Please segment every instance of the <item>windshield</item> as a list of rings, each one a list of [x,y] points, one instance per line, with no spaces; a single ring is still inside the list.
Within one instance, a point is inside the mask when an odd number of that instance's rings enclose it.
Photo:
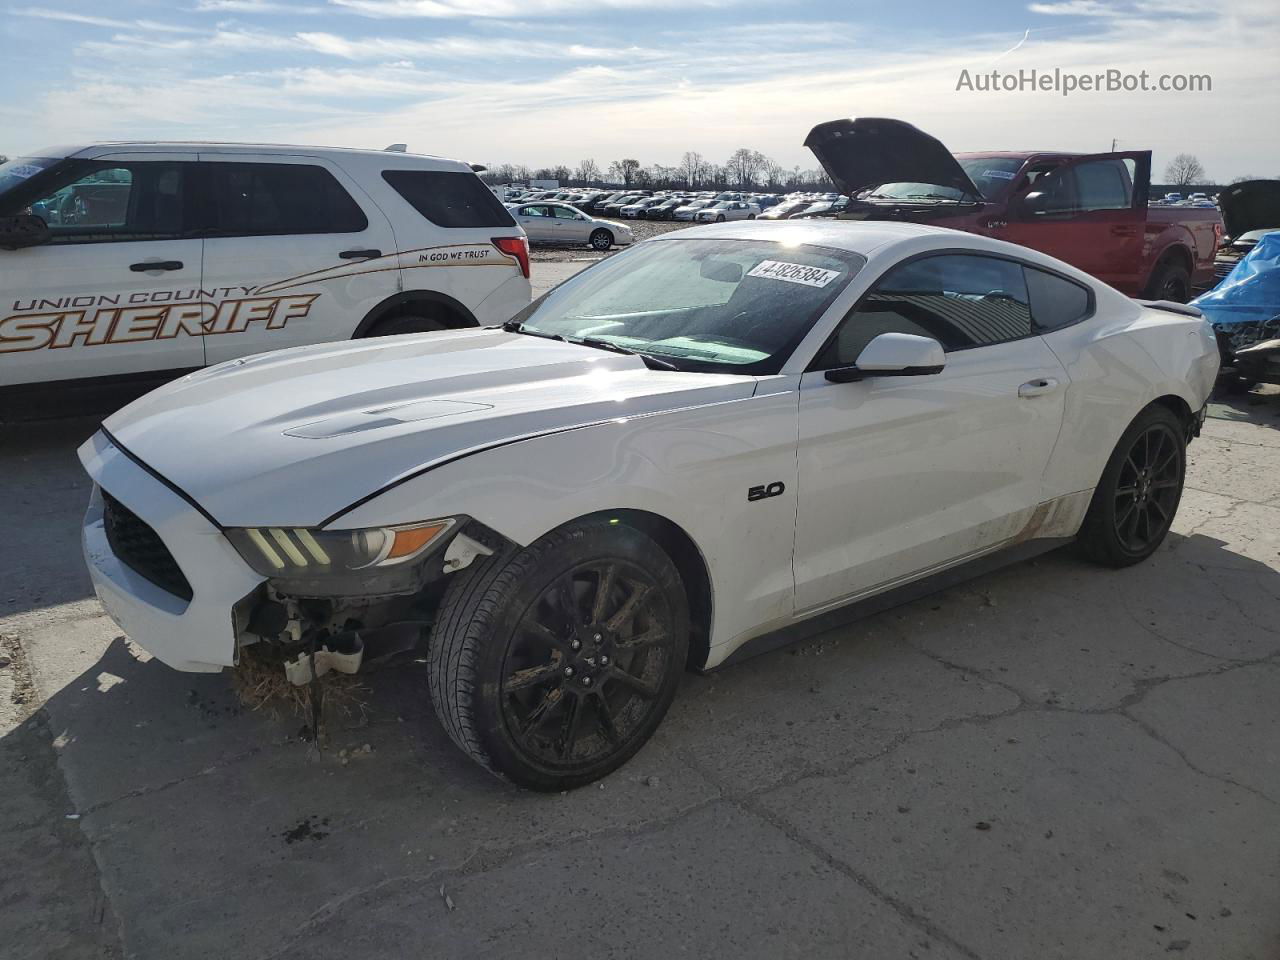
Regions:
[[[601,262],[539,298],[511,321],[525,332],[577,341],[588,338],[665,360],[684,370],[762,374],[776,373],[814,323],[866,261],[859,254],[820,246],[789,244],[768,240],[686,239],[645,243]]]
[[[969,157],[959,161],[961,167],[981,193],[983,199],[993,199],[1006,189],[1025,162],[1019,158],[995,157]],[[873,189],[869,195],[873,198],[950,200],[955,201],[975,199],[958,189],[934,184],[916,182],[896,182],[883,184]]]
[[[60,162],[60,158],[48,158],[27,157],[10,160],[0,165],[0,197],[22,184],[36,174]]]

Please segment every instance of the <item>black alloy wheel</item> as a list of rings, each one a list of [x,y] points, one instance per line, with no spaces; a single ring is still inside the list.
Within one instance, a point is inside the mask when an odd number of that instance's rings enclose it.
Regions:
[[[1155,552],[1169,532],[1181,498],[1186,471],[1186,447],[1190,425],[1165,405],[1151,404],[1138,415],[1117,443],[1098,483],[1077,538],[1076,551],[1085,558],[1114,568],[1138,563]]]
[[[1159,423],[1148,428],[1134,442],[1122,463],[1118,483],[1114,491],[1114,522],[1117,539],[1128,550],[1139,554],[1162,540],[1171,525],[1182,489],[1181,462],[1183,441],[1167,424]]]
[[[677,566],[653,538],[616,518],[586,518],[556,529],[519,551],[496,554],[451,577],[439,609],[428,652],[428,676],[433,704],[446,732],[462,750],[487,769],[522,786],[540,790],[567,790],[599,779],[630,759],[652,735],[672,702],[687,659],[690,627],[688,599]]]
[[[501,684],[502,708],[507,730],[520,751],[537,765],[572,769],[594,764],[625,747],[645,726],[660,697],[664,675],[675,667],[675,637],[671,611],[652,576],[634,564],[613,558],[580,565],[552,582],[526,611],[508,646]]]

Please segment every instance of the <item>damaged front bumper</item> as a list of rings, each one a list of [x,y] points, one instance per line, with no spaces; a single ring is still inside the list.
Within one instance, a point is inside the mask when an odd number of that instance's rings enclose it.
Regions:
[[[94,589],[107,613],[133,641],[168,666],[188,672],[216,672],[237,662],[233,609],[241,600],[255,591],[264,580],[242,561],[218,528],[183,498],[120,451],[99,432],[79,448],[79,457],[95,484],[82,526],[82,547]],[[105,521],[104,488],[135,520],[161,540],[190,587],[189,599],[160,586],[119,557],[109,541]]]

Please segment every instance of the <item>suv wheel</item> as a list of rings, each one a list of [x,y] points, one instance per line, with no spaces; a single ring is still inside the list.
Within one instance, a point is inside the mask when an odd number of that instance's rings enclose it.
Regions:
[[[378,337],[438,331],[446,329],[447,325],[441,320],[428,316],[416,314],[402,314],[381,320],[374,324],[364,337]]]
[[[443,726],[458,746],[482,766],[522,786],[546,791],[576,788],[606,775],[634,755],[654,732],[673,700],[687,654],[690,614],[683,584],[673,562],[655,542],[638,530],[603,520],[577,522],[550,533],[518,553],[492,556],[452,579],[438,613],[428,656],[431,698]]]
[[[1139,415],[1122,436],[1106,466],[1096,489],[1077,541],[1078,550],[1085,558],[1104,565],[1122,567],[1139,562],[1152,554],[1167,535],[1181,498],[1185,475],[1186,426],[1164,406],[1152,405]]]
[[[592,232],[589,239],[589,245],[594,249],[600,251],[607,251],[613,244],[613,237],[610,231],[604,228],[600,228]]]

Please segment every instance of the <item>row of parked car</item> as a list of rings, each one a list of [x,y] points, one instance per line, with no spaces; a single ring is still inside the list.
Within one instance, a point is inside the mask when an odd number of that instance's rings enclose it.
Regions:
[[[523,205],[539,201],[567,203],[584,212],[596,216],[636,219],[701,222],[718,222],[753,219],[783,219],[811,214],[837,213],[848,201],[838,193],[793,193],[784,195],[733,191],[676,191],[530,190],[526,191],[508,191],[505,198],[508,205]]]

